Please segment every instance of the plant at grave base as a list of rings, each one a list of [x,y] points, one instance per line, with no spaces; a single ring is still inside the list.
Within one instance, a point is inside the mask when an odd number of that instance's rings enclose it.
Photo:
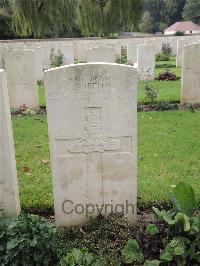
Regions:
[[[40,85],[44,85],[44,84],[43,80],[37,80],[37,85],[42,86]]]
[[[121,56],[117,55],[119,56],[116,56],[116,63],[121,64],[128,64],[127,57],[123,55]]]
[[[104,266],[108,265],[104,260],[92,254],[85,250],[75,249],[74,249],[64,257],[62,258],[60,262],[60,266],[98,266]]]
[[[174,210],[170,211],[161,210],[161,211],[156,208],[153,208],[156,216],[158,219],[164,221],[168,227],[168,238],[163,240],[165,244],[165,249],[161,252],[160,259],[162,262],[167,264],[173,261],[178,265],[200,265],[200,216],[195,214],[196,203],[194,191],[192,187],[188,184],[183,182],[178,182],[177,186],[173,186],[170,194],[170,198],[174,206]]]
[[[155,102],[158,97],[159,91],[159,89],[155,87],[147,80],[145,80],[144,83],[144,87],[145,97],[148,102],[153,103]]]
[[[172,202],[174,206],[173,210],[165,211],[167,210],[159,210],[153,207],[155,215],[159,222],[164,222],[166,229],[167,233],[167,237],[163,239],[163,241],[165,248],[161,252],[159,260],[151,261],[144,261],[144,257],[139,248],[139,245],[136,240],[130,239],[122,251],[122,255],[126,264],[137,263],[137,265],[151,266],[162,265],[174,265],[179,266],[186,265],[190,266],[191,265],[200,265],[200,215],[195,215],[196,203],[195,196],[193,188],[188,184],[183,182],[179,182],[176,186],[172,186],[172,189],[169,195]],[[146,232],[150,234],[157,234],[159,230],[154,223],[154,225],[151,224],[147,226]]]
[[[55,54],[54,50],[52,47],[50,54],[50,58],[51,66],[52,68],[59,67],[64,63],[64,55],[60,52],[62,51],[58,50],[58,54]]]
[[[157,260],[147,261],[146,262],[143,255],[140,249],[138,242],[134,239],[129,239],[127,243],[123,249],[122,250],[122,256],[124,260],[124,263],[134,265],[154,266],[157,266],[161,263]]]
[[[170,54],[162,52],[163,53],[160,53],[156,54],[156,61],[169,61],[170,59]]]
[[[36,265],[54,265],[57,259],[52,242],[52,240],[55,234],[56,230],[53,225],[48,223],[40,217],[33,215],[26,215],[24,214],[15,219],[0,219],[0,257],[1,265],[13,265],[17,266]]]
[[[155,80],[157,80],[161,81],[165,80],[170,81],[168,80],[173,81],[175,81],[180,79],[180,77],[178,77],[173,73],[169,71],[171,70],[166,69],[168,70],[166,70],[162,73],[160,73],[156,78],[155,76]]]

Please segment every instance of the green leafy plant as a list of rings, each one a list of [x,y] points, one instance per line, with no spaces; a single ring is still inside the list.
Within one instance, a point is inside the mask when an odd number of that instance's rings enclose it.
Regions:
[[[170,54],[162,52],[163,53],[160,53],[156,54],[156,61],[169,61],[170,59]]]
[[[104,260],[99,258],[93,254],[89,253],[87,252],[89,251],[83,251],[79,249],[73,249],[71,252],[66,255],[66,257],[63,257],[60,262],[60,266],[104,266],[108,265]]]
[[[140,249],[138,242],[134,239],[129,239],[126,245],[122,250],[122,255],[126,263],[143,263],[144,259],[144,257]]]
[[[122,255],[124,259],[125,263],[129,264],[136,263],[139,265],[149,266],[166,265],[175,265],[179,266],[186,265],[200,265],[200,216],[195,214],[196,203],[194,191],[192,187],[188,184],[183,182],[179,182],[176,186],[172,186],[170,193],[170,198],[173,202],[174,206],[173,210],[160,210],[156,208],[153,208],[155,215],[159,222],[164,222],[167,232],[166,236],[163,240],[164,247],[160,254],[160,260],[148,260],[144,261],[144,256],[140,250],[139,245],[136,240],[130,239],[122,250]],[[151,234],[156,234],[160,232],[156,224],[147,224],[146,233]]]
[[[184,32],[180,31],[175,31],[177,32],[173,35],[176,36],[184,36],[185,35]]]
[[[33,215],[21,215],[16,219],[0,219],[0,259],[1,265],[29,266],[34,265],[49,265],[54,263],[55,254],[52,242],[56,229],[53,225],[48,223],[40,217]]]
[[[144,83],[144,87],[145,97],[148,102],[153,103],[155,102],[158,97],[159,91],[159,89],[155,87],[147,80],[145,80]]]
[[[158,234],[159,232],[159,228],[154,224],[148,224],[146,228],[146,233],[153,234],[151,235],[155,234]]]
[[[64,63],[64,55],[62,54],[60,50],[58,50],[58,54],[55,54],[53,47],[51,50],[50,57],[51,66],[52,68],[59,67]]]
[[[128,56],[123,55],[121,56],[117,56],[116,59],[116,63],[121,64],[128,64],[127,57]]]
[[[159,220],[163,220],[168,227],[168,239],[164,239],[165,244],[166,244],[165,248],[161,253],[160,259],[165,262],[169,262],[174,261],[179,265],[197,265],[200,261],[200,216],[195,214],[196,203],[194,191],[192,187],[188,184],[184,182],[179,182],[176,186],[172,186],[172,189],[170,193],[170,198],[175,207],[173,211],[158,210],[157,208],[153,208],[156,216]]]

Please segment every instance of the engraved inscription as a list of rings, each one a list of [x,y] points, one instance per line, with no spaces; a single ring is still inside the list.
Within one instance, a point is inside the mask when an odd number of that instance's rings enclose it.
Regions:
[[[125,84],[118,90],[116,89],[117,85],[113,80],[112,76],[103,72],[99,73],[92,74],[89,78],[82,75],[78,75],[73,78],[68,77],[64,82],[62,80],[58,80],[58,85],[59,89],[49,93],[48,96],[49,101],[55,102],[60,101],[66,102],[72,104],[78,102],[82,104],[87,104],[91,102],[99,103],[101,99],[102,101],[112,100],[123,102],[130,101],[134,99],[134,95],[132,90],[130,86],[130,80],[127,79]],[[63,87],[63,82],[65,84]]]
[[[69,151],[72,153],[88,153],[95,152],[114,151],[119,150],[120,146],[120,140],[113,139],[109,138],[105,135],[103,131],[103,127],[101,119],[101,113],[100,108],[85,108],[85,114],[84,125],[85,135],[82,139],[78,140],[73,143],[71,143],[69,147]]]

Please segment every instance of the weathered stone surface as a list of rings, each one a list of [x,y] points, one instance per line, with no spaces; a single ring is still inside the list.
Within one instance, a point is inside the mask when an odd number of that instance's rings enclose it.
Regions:
[[[25,105],[30,108],[37,108],[39,105],[38,92],[36,75],[35,70],[36,69],[35,64],[35,54],[33,50],[23,49],[8,49],[5,53],[5,63],[7,80],[10,105],[13,108],[18,108],[23,105]]]
[[[6,82],[5,71],[0,69],[0,217],[15,217],[19,214],[20,210],[19,196],[17,179],[16,168],[15,155],[14,150],[12,130],[10,113],[10,109],[7,89]]]
[[[44,79],[43,63],[42,58],[42,49],[41,47],[33,46],[30,48],[35,51],[35,67],[36,79],[39,81],[43,81]]]
[[[87,62],[101,62],[114,63],[116,59],[115,56],[115,51],[113,47],[99,46],[101,47],[97,47],[89,48],[87,52]]]
[[[155,46],[153,45],[141,45],[137,47],[137,64],[139,79],[144,80],[148,79],[149,80],[154,79],[155,65]]]
[[[133,67],[123,65],[104,63],[92,63],[90,64],[83,64],[66,66],[55,69],[49,70],[45,72],[45,82],[47,106],[52,168],[54,193],[54,201],[56,220],[57,226],[66,226],[82,224],[87,220],[87,208],[89,208],[90,215],[96,215],[99,211],[103,214],[109,213],[113,210],[121,211],[123,205],[124,211],[130,222],[134,224],[136,221],[136,205],[137,191],[136,174],[137,164],[136,160],[137,132],[136,92],[137,92],[136,80],[137,73]],[[125,206],[131,204],[134,206]],[[126,207],[128,210],[126,214]]]
[[[176,63],[176,67],[182,67],[183,59],[183,49],[184,45],[192,44],[194,41],[194,39],[187,37],[188,38],[178,39],[177,44],[177,52]]]
[[[182,76],[182,80],[181,89],[182,87],[181,94],[181,103],[189,103],[191,104],[196,103],[200,103],[200,44],[195,43],[197,44],[192,44],[184,46],[183,51],[183,59]]]
[[[137,42],[130,42],[129,44],[128,42],[127,49],[127,59],[128,63],[134,65],[136,62],[137,64],[137,47],[139,43]]]
[[[61,53],[62,55],[63,53],[64,59],[63,65],[75,64],[74,63],[74,48],[73,44],[61,44],[59,45],[59,49]]]

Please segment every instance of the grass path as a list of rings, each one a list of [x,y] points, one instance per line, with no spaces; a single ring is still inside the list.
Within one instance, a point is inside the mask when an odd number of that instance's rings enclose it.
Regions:
[[[180,180],[184,180],[190,183],[194,188],[197,194],[198,200],[200,200],[200,184],[199,180],[200,166],[200,143],[199,139],[200,125],[200,110],[193,113],[186,111],[170,111],[168,112],[156,112],[138,113],[138,188],[139,202],[143,204],[147,204],[151,202],[162,202],[167,200],[167,192],[170,185],[175,184]],[[51,176],[49,158],[48,137],[46,116],[42,115],[27,117],[12,117],[15,144],[17,165],[20,189],[20,196],[22,207],[53,207],[52,193]]]

